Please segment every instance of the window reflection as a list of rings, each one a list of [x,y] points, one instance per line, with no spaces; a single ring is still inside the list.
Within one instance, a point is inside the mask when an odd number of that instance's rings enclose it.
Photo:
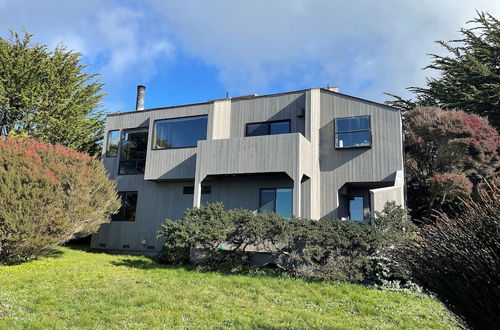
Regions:
[[[371,129],[370,116],[359,116],[361,117],[339,118],[335,119],[335,147],[339,148],[366,147],[371,145]]]
[[[136,129],[123,130],[123,138],[121,142],[119,174],[143,174],[145,169],[145,163],[147,151],[148,133],[148,128],[140,128]]]
[[[176,119],[160,120],[155,122],[154,145],[154,149],[168,149],[175,148],[196,147],[198,140],[205,140],[207,132],[207,123],[208,121],[207,116],[195,116],[197,117],[175,118]]]
[[[292,188],[273,188],[269,189],[260,189],[260,203],[258,211],[260,213],[276,213],[288,219],[292,218]]]
[[[363,221],[364,219],[364,198],[362,197],[351,197],[349,200],[349,219],[353,221]]]

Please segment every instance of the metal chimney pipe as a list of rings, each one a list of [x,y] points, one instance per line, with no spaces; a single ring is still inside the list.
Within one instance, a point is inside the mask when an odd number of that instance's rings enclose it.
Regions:
[[[139,111],[144,110],[144,103],[145,93],[146,87],[142,85],[138,85],[137,88],[136,108],[136,111]]]

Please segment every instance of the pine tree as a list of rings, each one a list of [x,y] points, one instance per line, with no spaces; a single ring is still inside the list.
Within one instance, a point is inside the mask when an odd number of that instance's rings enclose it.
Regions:
[[[53,144],[58,144],[92,154],[98,154],[100,147],[98,143],[102,138],[104,117],[100,106],[100,102],[104,96],[102,89],[103,85],[97,79],[97,75],[85,73],[86,66],[80,64],[81,54],[70,50],[61,44],[51,51],[47,45],[32,42],[32,35],[27,32],[21,35],[11,31],[9,40],[0,38],[0,135],[16,135],[27,136]]]
[[[460,32],[463,38],[446,42],[437,40],[437,43],[447,49],[450,54],[446,56],[431,54],[432,63],[423,69],[433,69],[439,71],[440,75],[435,78],[427,78],[427,87],[413,87],[407,88],[417,96],[415,100],[406,100],[398,96],[389,94],[396,99],[386,103],[398,107],[404,111],[408,110],[417,106],[438,106],[444,109],[457,109],[487,118],[492,126],[500,131],[500,21],[490,14],[483,12],[477,12],[477,17],[467,23],[474,25],[469,28],[461,28]]]

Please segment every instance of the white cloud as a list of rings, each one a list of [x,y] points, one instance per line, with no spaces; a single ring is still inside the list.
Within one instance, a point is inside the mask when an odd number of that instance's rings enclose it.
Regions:
[[[18,30],[23,27],[35,34],[35,39],[53,46],[62,40],[69,48],[83,53],[92,72],[101,72],[109,94],[123,94],[127,83],[143,83],[165,72],[165,62],[175,65],[178,53],[202,61],[210,68],[215,68],[219,79],[232,94],[264,93],[275,88],[287,90],[325,85],[340,85],[341,91],[380,101],[387,99],[382,93],[386,91],[405,95],[404,87],[423,84],[432,72],[420,70],[431,61],[426,53],[443,52],[433,41],[453,39],[458,36],[457,30],[475,15],[474,9],[489,11],[496,16],[500,16],[500,2],[495,0],[419,0],[354,1],[332,0],[263,0],[245,1],[223,0],[189,0],[131,2],[96,0],[74,1],[47,0],[43,1],[21,0],[12,1],[0,0],[0,35],[5,36],[8,28]],[[118,104],[115,97],[108,104]]]
[[[457,30],[476,14],[474,9],[487,10],[498,16],[500,12],[500,2],[482,0],[474,1],[434,0],[408,1],[340,1],[270,0],[240,1],[158,1],[154,2],[158,10],[164,15],[183,50],[219,69],[219,79],[230,89],[243,93],[265,91],[276,82],[289,81],[289,85],[304,87],[331,84],[340,84],[341,89],[361,96],[382,100],[387,98],[381,94],[385,91],[404,93],[404,88],[410,85],[423,84],[431,73],[420,69],[430,62],[427,53],[442,51],[432,41],[457,38]]]
[[[88,0],[82,1],[59,1],[55,0],[39,1],[17,0],[6,3],[0,2],[1,17],[0,24],[0,34],[5,34],[10,27],[16,31],[25,28],[34,34],[36,41],[44,42],[53,47],[62,41],[68,48],[82,53],[90,64],[97,71],[102,72],[106,80],[116,82],[126,79],[149,79],[156,71],[156,61],[160,58],[167,58],[173,56],[174,47],[165,37],[165,30],[163,26],[151,26],[151,22],[156,23],[154,15],[147,7],[137,3],[132,9],[117,1]]]

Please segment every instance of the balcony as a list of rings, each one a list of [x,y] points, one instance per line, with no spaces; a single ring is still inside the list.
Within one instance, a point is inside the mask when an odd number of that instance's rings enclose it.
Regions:
[[[208,175],[240,174],[253,173],[276,173],[283,172],[288,174],[294,180],[300,179],[301,174],[309,175],[310,169],[309,165],[311,157],[310,143],[299,133],[283,134],[235,138],[199,141],[196,163],[197,176],[201,181]]]
[[[144,178],[146,180],[165,180],[188,179],[194,179],[195,177],[196,158],[197,148],[192,148],[169,149],[153,150],[148,150]]]

